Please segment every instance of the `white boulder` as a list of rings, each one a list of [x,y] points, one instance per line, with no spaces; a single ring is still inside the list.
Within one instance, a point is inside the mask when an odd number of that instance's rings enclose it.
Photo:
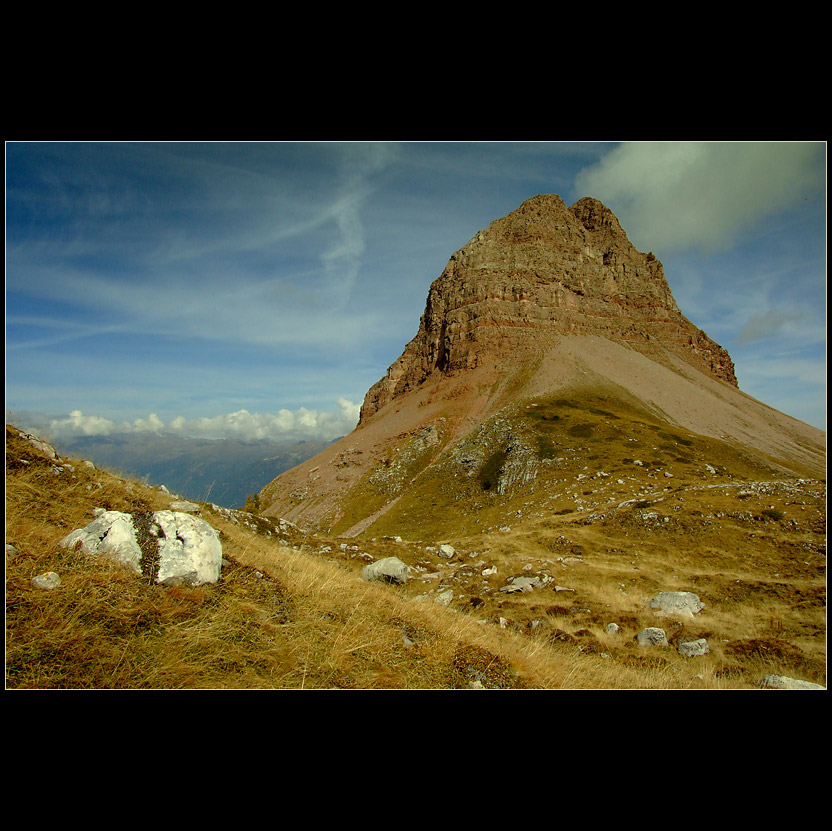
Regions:
[[[158,530],[159,562],[157,582],[165,584],[175,584],[200,585],[206,583],[215,583],[219,580],[222,561],[222,547],[216,530],[204,520],[185,513],[164,510],[155,512],[153,516],[155,526]]]
[[[434,599],[434,603],[438,605],[448,607],[451,603],[453,601],[454,593],[452,589],[447,589],[437,595]]]
[[[704,655],[710,653],[709,645],[706,639],[703,638],[695,640],[681,643],[678,648],[678,652],[685,657],[695,657]]]
[[[91,523],[84,528],[75,530],[61,540],[59,544],[63,547],[73,549],[79,546],[84,553],[95,555],[104,555],[131,569],[138,574],[142,574],[141,562],[142,552],[136,537],[136,531],[131,514],[118,511],[104,511]]]
[[[217,531],[205,521],[189,514],[166,510],[150,514],[150,523],[142,523],[143,532],[138,530],[132,514],[116,511],[105,511],[84,528],[75,530],[60,541],[61,546],[72,549],[78,546],[84,553],[107,556],[139,574],[146,574],[149,567],[153,569],[152,577],[158,583],[169,585],[200,585],[206,583],[215,583],[219,580],[222,562],[222,548]],[[155,542],[158,552],[158,563],[147,561],[139,541],[139,533],[152,536],[150,540],[145,539],[145,548]]]

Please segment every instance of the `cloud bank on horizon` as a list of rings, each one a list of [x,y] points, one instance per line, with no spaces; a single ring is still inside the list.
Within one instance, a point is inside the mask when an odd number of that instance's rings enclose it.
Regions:
[[[357,424],[360,406],[344,399],[338,399],[337,410],[320,411],[303,408],[293,411],[282,409],[275,414],[251,413],[244,409],[229,414],[191,419],[176,417],[166,423],[154,412],[145,417],[119,423],[94,415],[86,415],[78,409],[66,415],[51,417],[36,413],[20,413],[29,429],[36,430],[49,440],[57,441],[89,436],[105,436],[145,432],[214,439],[231,438],[247,441],[266,440],[282,442],[316,439],[328,440],[349,433]]]
[[[766,403],[825,429],[825,155],[824,142],[613,142],[31,143],[7,143],[6,411],[25,412],[56,433],[156,429],[201,436],[334,438],[355,427],[359,402],[415,334],[429,286],[453,254],[478,231],[538,193],[559,193],[568,203],[589,194],[611,207],[636,247],[657,253],[683,313],[728,349],[736,365],[741,389]]]

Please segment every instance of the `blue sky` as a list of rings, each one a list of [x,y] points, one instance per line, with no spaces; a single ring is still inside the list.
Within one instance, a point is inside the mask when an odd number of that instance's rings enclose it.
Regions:
[[[558,193],[568,205],[585,195],[598,198],[614,211],[635,247],[657,254],[682,313],[730,352],[742,390],[775,408],[826,429],[826,142],[305,142],[199,143],[7,142],[6,156],[6,419],[54,437],[158,428],[207,437],[272,438],[336,437],[353,429],[363,397],[416,333],[430,285],[457,250],[479,230],[539,193]]]

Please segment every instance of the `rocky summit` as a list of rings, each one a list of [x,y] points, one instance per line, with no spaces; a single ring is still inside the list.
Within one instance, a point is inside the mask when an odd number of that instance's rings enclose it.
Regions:
[[[384,376],[366,394],[357,429],[325,451],[273,480],[259,495],[264,515],[286,518],[305,527],[342,536],[393,534],[421,540],[429,533],[448,539],[479,531],[510,526],[519,514],[557,512],[582,516],[671,487],[682,488],[785,477],[825,477],[825,433],[777,411],[740,391],[730,355],[684,316],[674,300],[661,264],[653,254],[636,251],[614,214],[597,199],[583,198],[568,208],[558,195],[539,195],[481,231],[454,254],[430,288],[417,333]]]
[[[519,350],[545,348],[547,339],[556,334],[600,335],[638,347],[652,342],[673,351],[696,368],[737,386],[733,363],[727,352],[683,316],[672,296],[662,266],[652,253],[637,252],[612,212],[596,199],[585,197],[568,208],[558,195],[541,195],[528,200],[515,211],[481,231],[452,256],[441,276],[432,284],[418,332],[383,378],[369,390],[362,408],[362,421],[389,402],[422,384],[434,373],[448,374],[507,359]]]

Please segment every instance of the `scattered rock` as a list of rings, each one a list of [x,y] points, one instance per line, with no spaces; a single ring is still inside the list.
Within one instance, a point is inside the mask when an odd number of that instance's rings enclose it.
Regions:
[[[702,610],[705,605],[696,594],[689,592],[661,592],[649,601],[648,608],[662,614],[692,616]]]
[[[452,558],[456,553],[455,549],[451,545],[447,544],[443,544],[439,546],[438,555],[447,558]]]
[[[668,642],[665,631],[663,629],[655,627],[648,627],[638,634],[636,640],[640,646],[667,646]]]
[[[408,568],[406,564],[397,557],[388,557],[369,564],[362,569],[361,575],[363,580],[368,581],[382,581],[394,584],[403,584],[407,582],[408,574]]]
[[[170,510],[188,513],[197,513],[201,510],[198,504],[188,501],[175,501],[170,503]]]
[[[825,690],[826,688],[819,684],[798,679],[794,679],[786,676],[775,675],[771,674],[764,677],[761,683],[761,688],[793,690]]]
[[[32,446],[38,450],[48,458],[57,460],[59,457],[54,447],[49,443],[32,434],[26,432],[17,428],[13,429],[17,429],[18,435],[23,439],[29,442]]]
[[[434,598],[434,602],[438,605],[449,607],[454,597],[454,593],[452,589],[447,589],[439,594]]]
[[[684,642],[679,645],[678,650],[679,653],[686,657],[695,657],[704,655],[710,653],[709,645],[706,639],[702,638],[697,640]]]
[[[59,575],[51,570],[33,577],[31,583],[37,588],[47,590],[53,590],[61,586],[61,579]]]
[[[605,633],[608,635],[615,635],[619,633],[620,629],[617,623],[611,622],[605,628]]]
[[[538,575],[536,576],[522,576],[511,578],[507,585],[503,586],[500,591],[505,593],[518,592],[528,592],[532,591],[536,588],[543,588],[552,583],[554,578],[547,575]]]

